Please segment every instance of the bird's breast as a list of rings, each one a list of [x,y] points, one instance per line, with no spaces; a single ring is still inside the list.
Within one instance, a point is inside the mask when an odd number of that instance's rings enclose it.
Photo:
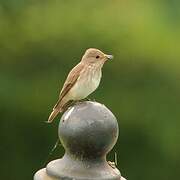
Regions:
[[[77,100],[84,99],[85,98],[95,90],[99,85],[101,78],[102,74],[101,72],[101,68],[98,69],[94,68],[87,68],[83,70],[80,75],[74,86],[72,87],[71,92],[72,98],[73,100]]]

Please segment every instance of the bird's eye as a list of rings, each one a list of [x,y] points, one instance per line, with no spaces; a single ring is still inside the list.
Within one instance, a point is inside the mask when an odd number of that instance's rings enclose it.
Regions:
[[[101,56],[97,55],[96,58],[97,59]]]

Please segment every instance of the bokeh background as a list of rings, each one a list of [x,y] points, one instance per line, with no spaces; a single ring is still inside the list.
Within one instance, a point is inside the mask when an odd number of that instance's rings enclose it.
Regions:
[[[115,152],[118,156],[118,165],[124,177],[134,180],[147,179],[145,180],[160,179],[166,180],[173,179],[179,179],[180,173],[180,67],[180,0],[149,0],[145,1],[137,0],[95,0],[88,1],[56,0],[0,0],[0,131],[1,142],[0,149],[1,158],[0,167],[0,179],[15,180],[30,180],[38,169],[44,167],[46,163],[63,155],[63,149],[60,145],[50,156],[49,154],[57,139],[57,133],[58,119],[51,125],[45,123],[54,104],[68,72],[80,59],[85,50],[90,47],[95,47],[115,56],[113,61],[106,63],[103,69],[103,76],[100,87],[89,97],[109,107],[117,118],[120,126],[120,136],[114,150],[109,154],[108,159],[113,161]]]

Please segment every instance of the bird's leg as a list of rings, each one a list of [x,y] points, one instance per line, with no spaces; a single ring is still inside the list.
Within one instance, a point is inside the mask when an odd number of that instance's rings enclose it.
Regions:
[[[63,113],[65,111],[76,102],[72,100],[68,101],[63,107]]]
[[[93,98],[94,99],[91,99],[87,97],[88,98],[84,98],[88,101],[91,101],[95,102],[97,101]]]
[[[87,97],[83,100],[90,101],[91,101],[91,99]]]
[[[92,101],[96,102],[96,100],[94,98],[93,100],[87,97],[85,98],[80,100],[76,100],[75,103],[75,104],[79,104],[85,101]]]
[[[76,100],[74,104],[78,105],[79,104],[80,104],[85,100],[81,99],[83,100]]]
[[[80,104],[85,101],[87,100],[87,98],[83,98],[85,99],[76,100],[75,104]]]
[[[85,101],[91,101],[96,102],[96,100],[95,99],[91,99],[87,97],[86,98],[76,101],[77,105],[79,103],[81,103]]]

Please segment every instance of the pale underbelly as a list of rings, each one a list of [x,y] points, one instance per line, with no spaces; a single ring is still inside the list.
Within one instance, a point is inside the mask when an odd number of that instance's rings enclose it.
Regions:
[[[94,91],[96,90],[99,85],[100,81],[100,79],[93,80],[93,79],[90,81],[77,81],[75,85],[72,88],[69,93],[71,99],[74,100],[80,100],[85,98]]]

